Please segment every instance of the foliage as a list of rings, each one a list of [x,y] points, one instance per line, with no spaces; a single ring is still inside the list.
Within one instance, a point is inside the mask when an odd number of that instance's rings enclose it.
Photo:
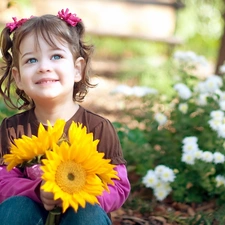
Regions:
[[[224,177],[225,173],[224,158],[225,153],[224,130],[224,106],[225,86],[223,82],[223,77],[213,75],[203,78],[196,76],[196,71],[200,64],[205,65],[204,57],[195,55],[193,52],[183,53],[179,52],[173,62],[174,76],[171,78],[172,82],[173,95],[169,96],[161,95],[147,95],[142,97],[126,96],[124,114],[130,116],[129,124],[121,123],[115,123],[128,164],[129,174],[134,173],[139,177],[132,183],[133,191],[143,188],[150,188],[155,196],[156,200],[163,200],[170,192],[166,192],[161,196],[156,193],[157,185],[153,184],[156,177],[152,175],[155,170],[158,166],[162,166],[172,169],[174,174],[167,172],[167,178],[171,180],[168,184],[171,189],[170,196],[174,201],[190,203],[196,202],[200,203],[216,198],[218,204],[225,200],[225,188]],[[151,201],[152,196],[150,194],[148,201]],[[145,176],[149,173],[149,177]]]
[[[224,12],[225,8],[223,0],[201,0],[197,1],[193,0],[184,0],[185,7],[179,10],[178,13],[177,29],[176,30],[177,34],[181,36],[186,39],[194,36],[199,33],[202,37],[208,36],[206,37],[216,38],[220,37],[223,31],[223,24],[221,16]]]
[[[0,103],[0,122],[5,118],[11,115],[15,114],[15,111],[11,110],[5,106],[5,104],[3,100],[1,100]]]
[[[183,50],[191,49],[200,54],[204,52],[206,57],[211,60],[215,60],[217,58],[219,43],[223,33],[224,27],[224,22],[222,16],[225,11],[225,6],[223,0],[197,0],[199,1],[191,0],[183,0],[185,7],[179,10],[177,14],[177,25],[175,35],[181,38],[185,41],[185,45],[179,48]]]

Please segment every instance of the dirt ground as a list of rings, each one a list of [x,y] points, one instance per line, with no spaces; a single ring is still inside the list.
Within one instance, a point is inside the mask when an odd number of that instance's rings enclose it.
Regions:
[[[123,99],[120,95],[112,93],[115,88],[119,85],[126,84],[121,82],[117,77],[117,73],[121,70],[121,66],[118,62],[99,60],[93,60],[92,65],[93,73],[94,71],[93,77],[91,77],[91,84],[97,84],[95,88],[90,88],[88,93],[81,105],[90,110],[108,119],[112,122],[120,120],[120,111],[125,107]]]
[[[120,106],[119,105],[120,102],[119,97],[111,93],[116,86],[120,83],[114,79],[101,76],[92,79],[92,83],[97,83],[97,85],[95,88],[91,88],[84,101],[81,105],[90,110],[103,116],[107,118],[113,122],[116,121],[116,117],[117,117],[115,113],[116,111]]]

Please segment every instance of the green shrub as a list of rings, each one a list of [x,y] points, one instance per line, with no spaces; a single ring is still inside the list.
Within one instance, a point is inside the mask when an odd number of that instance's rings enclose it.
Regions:
[[[14,114],[15,112],[15,110],[11,110],[5,106],[5,104],[3,100],[1,101],[0,102],[0,121],[1,123],[3,119],[9,116]]]
[[[175,54],[172,66],[174,71],[174,75],[171,79],[173,94],[168,96],[157,94],[152,94],[136,97],[130,93],[124,99],[126,107],[123,114],[130,117],[129,125],[122,122],[114,123],[118,133],[124,151],[124,155],[127,160],[129,174],[134,173],[138,175],[138,179],[131,183],[134,191],[139,188],[150,188],[156,199],[160,201],[165,199],[169,195],[175,201],[190,203],[196,202],[200,203],[212,199],[217,199],[218,203],[225,201],[225,165],[224,167],[225,155],[225,85],[221,76],[213,75],[203,78],[195,75],[199,66],[205,66],[206,62],[202,56],[199,56],[192,52],[180,52]],[[149,195],[149,200],[153,196]]]

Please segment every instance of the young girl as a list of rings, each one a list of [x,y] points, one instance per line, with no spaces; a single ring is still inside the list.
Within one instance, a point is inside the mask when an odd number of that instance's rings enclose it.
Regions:
[[[53,126],[57,119],[64,119],[66,122],[65,135],[72,121],[81,123],[87,127],[87,131],[93,133],[95,139],[99,139],[98,152],[105,152],[105,158],[111,159],[111,163],[115,164],[120,180],[114,180],[115,186],[109,185],[110,193],[105,192],[98,198],[100,205],[93,205],[87,204],[85,208],[79,207],[77,214],[71,207],[60,217],[60,224],[68,225],[72,224],[81,225],[96,225],[111,224],[107,214],[121,207],[127,198],[130,191],[130,186],[125,165],[126,162],[123,157],[118,137],[112,125],[108,120],[85,109],[78,104],[83,100],[89,87],[93,87],[89,80],[90,66],[90,59],[93,47],[83,42],[84,27],[80,18],[66,10],[59,11],[57,16],[53,15],[46,15],[18,20],[14,17],[12,23],[8,23],[1,33],[0,45],[4,63],[4,73],[0,80],[0,92],[7,104],[17,109],[26,109],[19,113],[3,120],[0,129],[0,211],[1,225],[35,225],[40,225],[45,223],[48,211],[61,204],[61,199],[54,200],[52,193],[44,192],[41,188],[43,182],[36,166],[23,171],[19,168],[15,168],[8,173],[2,159],[3,155],[9,153],[10,145],[14,143],[14,139],[19,138],[23,135],[36,135],[40,123],[46,126],[48,120]],[[18,98],[16,103],[11,95],[15,90]]]

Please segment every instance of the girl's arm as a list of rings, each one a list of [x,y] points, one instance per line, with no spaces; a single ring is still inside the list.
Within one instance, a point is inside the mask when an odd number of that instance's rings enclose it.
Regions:
[[[126,200],[130,192],[130,183],[127,176],[127,171],[125,165],[121,164],[115,167],[115,169],[118,173],[120,180],[112,180],[114,181],[114,185],[109,185],[109,188],[110,192],[104,191],[102,195],[98,197],[99,202],[102,208],[108,213],[116,210],[121,207]]]
[[[15,168],[8,172],[6,169],[6,166],[1,165],[3,166],[0,166],[0,203],[12,196],[20,195],[29,197],[35,201],[40,203],[39,195],[41,182],[41,178],[38,178],[34,180],[28,179],[24,176],[24,175],[19,169]]]
[[[6,166],[0,166],[0,203],[12,196],[20,195],[29,197],[35,201],[41,203],[40,197],[40,186],[42,181],[41,178],[27,179],[21,171],[17,167],[8,172],[6,169]],[[108,213],[116,210],[121,207],[126,200],[130,192],[130,184],[127,175],[127,171],[125,165],[116,165],[115,169],[118,173],[120,180],[114,180],[114,185],[109,185],[110,192],[104,191],[102,195],[98,197],[99,202],[102,208]],[[32,170],[36,170],[36,168],[32,168]]]

